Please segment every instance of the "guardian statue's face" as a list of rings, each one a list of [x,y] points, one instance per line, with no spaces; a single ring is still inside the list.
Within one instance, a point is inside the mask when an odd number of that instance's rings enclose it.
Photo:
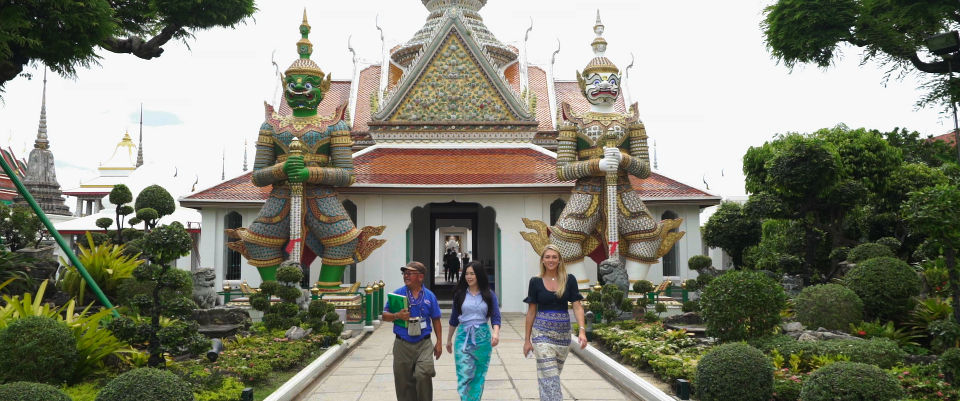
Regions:
[[[584,83],[583,91],[586,98],[590,103],[596,105],[613,104],[616,100],[620,91],[620,78],[617,73],[599,73],[596,72],[583,76]]]
[[[324,78],[313,75],[301,74],[289,74],[284,77],[284,98],[288,105],[294,110],[316,110],[323,97],[321,86]]]

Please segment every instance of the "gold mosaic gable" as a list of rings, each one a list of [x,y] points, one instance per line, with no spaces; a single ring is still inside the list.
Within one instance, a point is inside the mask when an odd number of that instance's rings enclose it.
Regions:
[[[419,78],[414,84],[388,121],[513,121],[518,120],[511,112],[508,106],[493,84],[473,57],[464,42],[458,35],[451,31]]]

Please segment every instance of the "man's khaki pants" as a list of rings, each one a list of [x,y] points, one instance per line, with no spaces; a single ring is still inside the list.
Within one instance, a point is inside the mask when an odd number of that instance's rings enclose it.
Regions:
[[[395,339],[393,350],[393,367],[396,395],[398,401],[431,401],[433,392],[432,385],[432,379],[435,375],[433,355],[433,345],[428,336],[416,343],[411,343],[399,338]]]

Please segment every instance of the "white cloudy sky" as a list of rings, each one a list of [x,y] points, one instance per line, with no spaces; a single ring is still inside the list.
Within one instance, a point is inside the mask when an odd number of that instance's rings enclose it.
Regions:
[[[777,133],[791,131],[808,132],[840,123],[883,130],[906,126],[925,134],[941,134],[952,129],[952,120],[933,109],[915,111],[914,104],[920,95],[915,77],[882,85],[882,69],[872,63],[860,67],[858,50],[846,49],[844,58],[829,70],[803,66],[792,72],[772,60],[764,47],[760,27],[763,7],[771,1],[524,0],[518,1],[491,0],[480,12],[488,28],[502,41],[520,46],[531,17],[534,27],[528,42],[529,58],[533,64],[547,65],[558,38],[562,42],[555,69],[558,78],[568,80],[589,61],[595,10],[599,7],[606,29],[609,57],[623,69],[629,62],[631,51],[637,59],[628,84],[652,139],[656,141],[660,173],[704,189],[703,178],[710,184],[710,192],[724,196],[744,195],[741,158],[748,147],[759,145]],[[200,188],[220,181],[221,152],[225,150],[227,178],[241,173],[244,140],[254,143],[263,116],[262,101],[274,99],[276,87],[271,52],[283,70],[293,61],[302,8],[307,8],[313,30],[314,60],[336,79],[350,79],[353,69],[347,43],[349,35],[361,61],[379,62],[381,44],[374,22],[378,13],[389,47],[409,39],[420,28],[428,13],[418,0],[348,1],[259,1],[256,17],[237,28],[198,32],[189,45],[169,43],[162,57],[148,61],[101,51],[103,66],[80,70],[75,81],[51,75],[47,102],[49,135],[62,187],[71,188],[93,175],[98,164],[109,157],[125,130],[137,135],[137,110],[142,101],[145,109],[144,145],[146,162],[164,163],[200,177]],[[0,110],[0,144],[7,143],[24,158],[36,134],[42,80],[19,78],[7,84]]]

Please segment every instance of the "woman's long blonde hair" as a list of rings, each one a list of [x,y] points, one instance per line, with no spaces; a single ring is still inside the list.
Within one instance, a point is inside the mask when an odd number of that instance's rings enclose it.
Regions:
[[[553,251],[557,253],[559,258],[559,262],[557,268],[557,279],[558,287],[556,291],[554,292],[557,298],[562,298],[564,294],[567,280],[567,274],[564,261],[559,249],[555,244],[547,244],[545,247],[540,256],[540,276],[542,279],[546,271],[546,268],[543,262],[543,255],[548,251]]]

